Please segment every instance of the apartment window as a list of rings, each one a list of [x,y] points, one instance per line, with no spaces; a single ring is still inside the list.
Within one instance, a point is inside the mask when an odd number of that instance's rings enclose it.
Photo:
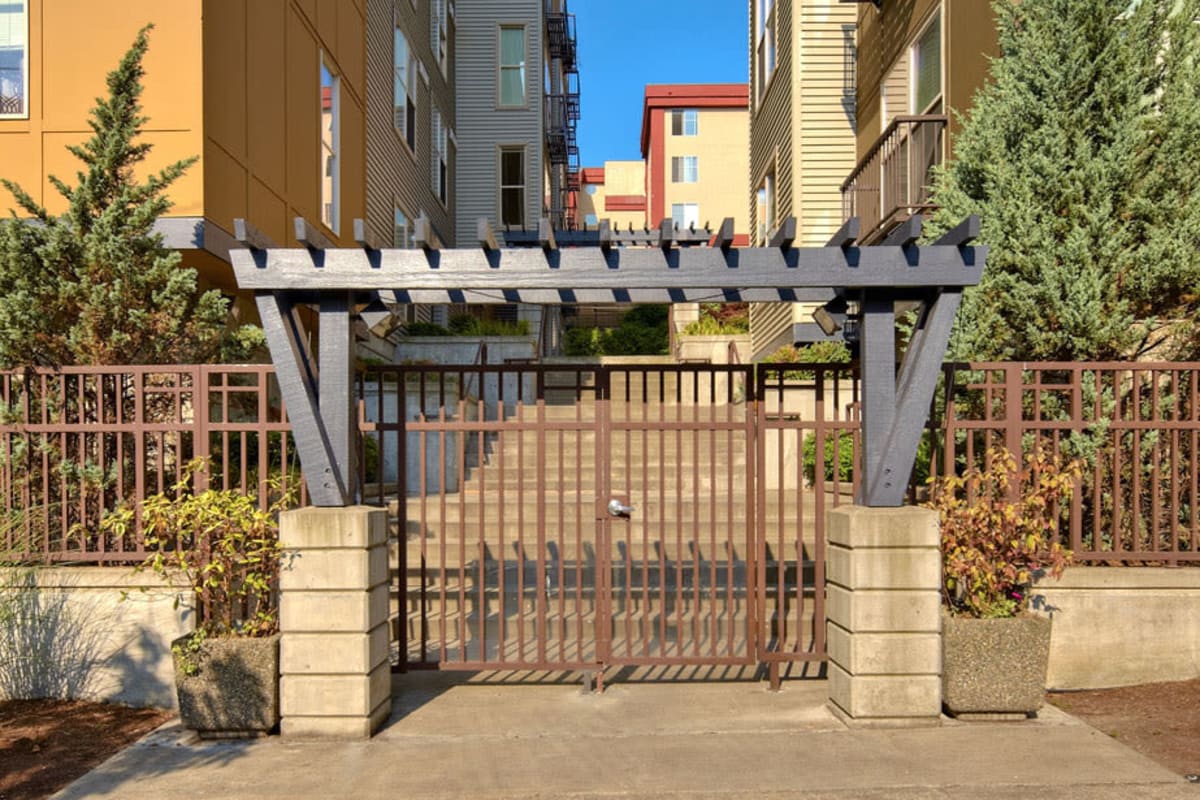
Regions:
[[[527,83],[526,70],[526,31],[524,26],[501,26],[500,31],[499,94],[499,105],[506,107],[524,107],[526,103],[526,87]]]
[[[912,88],[912,112],[919,114],[933,114],[940,113],[942,109],[941,29],[939,8],[913,45],[911,54],[913,79]]]
[[[449,9],[451,4],[451,0],[432,0],[431,15],[433,28],[431,38],[431,46],[436,56],[441,71],[444,76],[448,74]]]
[[[678,203],[672,205],[672,219],[676,228],[687,228],[699,225],[699,215],[698,204],[694,203]]]
[[[397,27],[394,37],[394,122],[395,128],[401,137],[415,153],[416,147],[417,107],[417,87],[418,69],[415,57],[402,31]]]
[[[775,0],[757,0],[756,50],[755,54],[757,79],[756,84],[757,100],[761,102],[767,85],[776,67],[776,18]]]
[[[500,149],[500,182],[501,224],[524,230],[525,222],[525,147],[521,147],[504,147]]]
[[[321,164],[320,182],[321,190],[321,221],[330,229],[337,233],[338,227],[339,164],[339,100],[340,81],[322,56],[320,68],[320,130]]]
[[[443,121],[440,111],[435,108],[432,113],[432,139],[433,145],[431,181],[432,187],[443,205],[448,205],[448,131]]]
[[[672,158],[671,162],[672,170],[672,182],[677,183],[694,183],[698,182],[698,156],[677,156]]]
[[[403,249],[412,249],[415,245],[413,238],[413,230],[408,215],[400,208],[396,205],[394,212],[393,247]]]
[[[677,136],[696,136],[698,132],[698,112],[695,110],[676,110],[672,112],[672,135]]]
[[[28,116],[28,7],[27,0],[6,0],[0,3],[0,117],[18,117],[23,118]]]
[[[756,192],[757,245],[762,246],[766,245],[776,226],[776,204],[775,177],[773,172],[765,175]]]

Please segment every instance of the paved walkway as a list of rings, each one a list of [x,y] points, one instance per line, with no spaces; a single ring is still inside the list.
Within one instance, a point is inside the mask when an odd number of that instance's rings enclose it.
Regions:
[[[939,728],[898,730],[849,730],[824,708],[825,681],[791,681],[777,695],[751,682],[614,684],[601,696],[583,694],[578,684],[503,685],[461,682],[448,674],[399,675],[394,713],[386,729],[369,742],[337,743],[272,739],[234,743],[201,743],[175,727],[167,727],[119,754],[57,795],[64,799],[305,798],[706,798],[977,798],[1200,799],[1200,789],[1057,709],[1046,707],[1038,720],[1014,723],[959,723],[948,720]]]

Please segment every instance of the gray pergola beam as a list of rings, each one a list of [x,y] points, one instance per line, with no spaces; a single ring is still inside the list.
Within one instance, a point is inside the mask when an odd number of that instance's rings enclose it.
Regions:
[[[308,249],[274,249],[257,253],[241,250],[230,253],[236,277],[242,289],[279,291],[326,290],[368,291],[389,289],[498,292],[533,289],[610,289],[614,287],[721,291],[725,289],[884,288],[921,288],[978,284],[986,254],[985,248],[945,246],[909,247],[875,246],[871,247],[769,248],[735,248],[723,253],[719,248],[627,249],[571,248],[557,251],[552,262],[541,249],[506,249],[490,255],[479,249],[440,251],[436,260],[419,250],[387,249],[369,254],[360,249],[336,249],[321,251],[320,263]]]

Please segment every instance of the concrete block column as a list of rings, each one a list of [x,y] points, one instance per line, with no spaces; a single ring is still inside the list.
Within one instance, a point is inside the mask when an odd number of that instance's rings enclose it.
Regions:
[[[940,547],[937,515],[931,510],[912,507],[880,508],[849,506],[831,510],[827,517],[827,635],[829,658],[829,688],[831,707],[842,719],[856,726],[938,725],[941,709],[941,672]]]
[[[309,508],[282,513],[279,530],[285,553],[280,602],[281,730],[282,735],[333,738],[367,738],[387,720],[391,709],[391,670],[389,661],[387,520],[385,510],[362,507]]]

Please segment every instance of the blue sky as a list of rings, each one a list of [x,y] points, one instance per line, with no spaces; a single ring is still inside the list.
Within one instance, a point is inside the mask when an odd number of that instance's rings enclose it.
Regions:
[[[583,166],[601,166],[605,160],[640,159],[640,131],[644,85],[656,83],[746,83],[748,68],[748,4],[743,0],[571,0],[568,10],[576,16],[581,88],[581,117],[578,134]]]

